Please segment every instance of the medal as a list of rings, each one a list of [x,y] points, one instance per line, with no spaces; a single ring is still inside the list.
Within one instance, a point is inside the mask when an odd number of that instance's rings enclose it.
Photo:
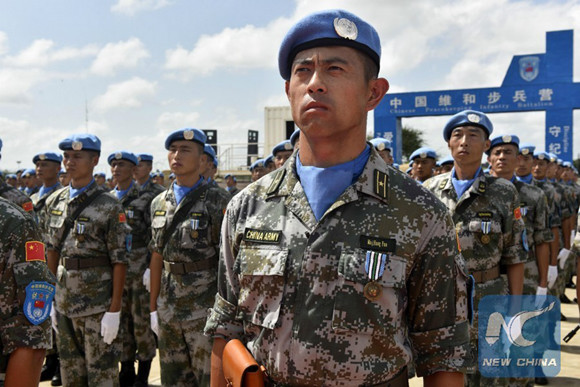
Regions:
[[[376,282],[372,281],[371,281],[364,286],[364,296],[370,301],[374,301],[378,299],[381,294],[382,290],[382,286]]]
[[[485,234],[481,236],[481,241],[483,244],[487,244],[489,243],[491,238],[490,237],[488,234]]]
[[[491,239],[489,235],[488,234],[490,233],[491,229],[491,221],[489,220],[482,220],[481,223],[481,229],[483,234],[480,239],[483,244],[487,244],[489,243]]]
[[[190,234],[193,239],[196,239],[197,238],[199,234],[197,230],[192,230]]]
[[[195,239],[197,238],[199,234],[197,230],[198,230],[199,226],[199,219],[192,219],[190,220],[191,228],[192,230],[190,234],[193,239]]]

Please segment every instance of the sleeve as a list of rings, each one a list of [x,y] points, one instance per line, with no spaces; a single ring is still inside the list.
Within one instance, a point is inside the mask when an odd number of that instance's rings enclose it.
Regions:
[[[459,242],[449,214],[435,213],[433,220],[424,232],[429,235],[421,241],[421,248],[416,262],[410,274],[407,287],[409,296],[407,315],[409,334],[418,376],[425,376],[441,371],[465,371],[473,366],[473,354],[470,347],[468,314],[471,309],[471,292],[468,288],[468,280],[465,269],[465,264],[459,250]]]
[[[534,236],[534,243],[537,245],[544,243],[551,242],[553,239],[553,235],[551,231],[548,226],[548,207],[546,195],[541,190],[541,193],[539,190],[540,196],[536,203],[535,217],[533,221]]]
[[[504,216],[504,223],[502,226],[502,236],[503,248],[501,252],[501,258],[500,263],[504,265],[509,265],[527,262],[527,252],[524,248],[522,238],[525,237],[525,227],[519,204],[519,197],[515,187],[509,187],[513,189],[506,193],[506,200],[507,206]]]
[[[206,335],[231,339],[237,338],[241,338],[243,331],[243,326],[241,321],[236,319],[237,306],[240,287],[234,268],[238,247],[239,240],[236,236],[236,223],[237,218],[234,214],[234,210],[232,204],[237,201],[232,200],[226,211],[224,219],[221,228],[221,234],[217,286],[218,284],[218,291],[215,297],[214,306],[210,310],[204,331]]]
[[[148,247],[150,252],[154,252],[162,255],[162,252],[159,246],[165,228],[166,216],[156,216],[156,212],[159,198],[157,197],[152,200],[150,207],[150,221],[151,239]]]
[[[27,347],[39,349],[49,349],[52,344],[50,317],[46,319],[37,325],[33,325],[25,316],[24,309],[26,294],[26,288],[32,281],[55,283],[55,278],[49,270],[45,260],[44,244],[40,240],[40,236],[31,220],[27,220],[10,232],[6,232],[8,244],[2,247],[2,254],[6,262],[0,277],[2,305],[0,307],[2,318],[0,325],[0,336],[4,354],[8,354],[20,347]],[[26,242],[34,243],[34,251],[27,254],[27,247],[32,248],[31,244]],[[48,304],[43,306],[49,308]]]
[[[108,226],[106,238],[107,244],[107,248],[111,263],[114,264],[118,263],[127,264],[128,260],[127,252],[129,248],[131,235],[131,227],[127,224],[126,215],[121,204],[116,201],[114,203],[112,200],[107,212],[108,216]]]

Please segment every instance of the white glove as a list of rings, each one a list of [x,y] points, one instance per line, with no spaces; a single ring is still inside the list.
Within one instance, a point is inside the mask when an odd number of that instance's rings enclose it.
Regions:
[[[537,309],[541,309],[544,305],[545,302],[547,298],[547,288],[542,287],[538,286],[535,299],[534,301],[534,305]]]
[[[546,296],[547,294],[547,288],[542,287],[538,286],[536,294],[538,296]]]
[[[157,311],[155,311],[150,313],[150,319],[151,329],[158,337],[159,335],[159,328],[158,315]]]
[[[111,344],[117,336],[119,328],[120,322],[120,311],[118,312],[106,312],[103,317],[101,323],[101,336],[103,337],[103,341],[107,344]]]
[[[143,276],[143,284],[148,292],[150,292],[150,270],[151,269],[147,268],[144,273]]]
[[[56,311],[54,303],[52,301],[50,314],[52,325],[53,330],[58,334],[59,333],[58,328]]]
[[[563,270],[565,266],[565,264],[571,253],[571,251],[565,248],[562,248],[559,253],[558,256],[558,260],[560,269]]]
[[[557,278],[558,272],[557,266],[552,266],[550,265],[548,269],[547,282],[548,280],[548,288],[552,288]]]

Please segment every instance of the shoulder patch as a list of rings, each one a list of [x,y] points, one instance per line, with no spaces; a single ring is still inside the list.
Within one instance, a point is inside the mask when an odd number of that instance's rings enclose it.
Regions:
[[[43,242],[37,241],[29,241],[25,243],[25,261],[39,261],[46,262],[45,253],[45,246]]]
[[[478,192],[483,194],[484,192],[485,194],[486,188],[486,183],[482,181],[480,181],[477,189]]]
[[[22,206],[23,210],[27,212],[31,212],[32,211],[34,207],[32,202],[30,201],[23,203]]]
[[[55,286],[47,282],[31,281],[26,288],[26,296],[23,307],[23,311],[25,316],[34,326],[42,323],[50,316],[52,300],[55,293]]]
[[[119,223],[126,223],[126,217],[125,213],[119,213],[118,218]]]
[[[519,206],[514,210],[514,216],[516,220],[522,219],[521,218],[521,210]]]
[[[276,173],[273,180],[272,181],[266,192],[267,195],[271,195],[275,193],[279,188],[284,178],[286,173],[286,169],[284,168],[280,168]]]
[[[376,169],[374,171],[374,193],[384,199],[387,199],[388,177],[389,176],[385,173]]]

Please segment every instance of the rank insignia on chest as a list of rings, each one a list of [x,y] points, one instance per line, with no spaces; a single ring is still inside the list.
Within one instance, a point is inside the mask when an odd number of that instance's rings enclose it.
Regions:
[[[47,282],[31,281],[26,288],[26,296],[23,307],[23,311],[26,318],[34,325],[42,324],[50,315],[51,306],[55,291],[55,286]]]
[[[441,190],[444,189],[447,184],[448,180],[449,179],[445,179],[441,181],[438,188],[439,189]]]
[[[481,181],[480,183],[479,181],[478,189],[477,187],[478,192],[483,194],[484,192],[485,194],[486,188],[486,183]]]
[[[366,256],[365,269],[368,279],[371,281],[364,286],[364,296],[371,301],[375,301],[379,297],[382,290],[380,285],[376,281],[380,279],[384,272],[387,260],[387,254],[374,251],[367,251]]]
[[[374,193],[384,199],[387,199],[387,194],[388,178],[387,174],[383,172],[378,170],[374,170]]]

